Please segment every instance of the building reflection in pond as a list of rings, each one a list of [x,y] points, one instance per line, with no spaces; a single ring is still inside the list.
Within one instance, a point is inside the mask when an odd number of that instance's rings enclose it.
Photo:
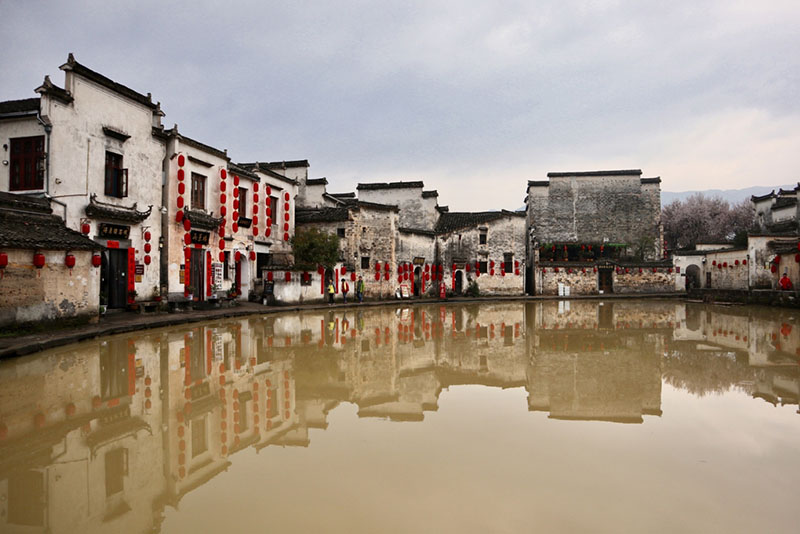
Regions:
[[[427,413],[437,410],[442,390],[464,384],[527,389],[527,410],[546,412],[550,418],[638,423],[661,414],[661,382],[700,395],[737,389],[775,405],[798,404],[800,333],[781,312],[749,308],[719,308],[673,302],[575,301],[481,305],[438,305],[272,315],[115,336],[0,363],[0,529],[7,531],[91,532],[95,531],[146,532],[158,529],[166,506],[177,507],[184,495],[230,468],[238,451],[274,446],[309,446],[311,429],[328,428],[328,413],[340,403],[355,403],[359,417],[421,422]]]

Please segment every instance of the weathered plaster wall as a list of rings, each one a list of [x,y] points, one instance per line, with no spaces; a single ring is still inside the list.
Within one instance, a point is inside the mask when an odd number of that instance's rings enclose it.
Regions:
[[[3,271],[3,277],[0,281],[0,325],[44,321],[81,316],[90,316],[98,314],[100,271],[91,265],[91,251],[73,251],[76,261],[75,267],[71,270],[64,265],[65,251],[40,251],[45,255],[46,263],[42,269],[36,269],[33,264],[33,251],[28,250],[6,249],[9,264]]]
[[[428,230],[432,230],[438,218],[436,197],[422,198],[423,186],[417,187],[392,188],[384,189],[358,189],[358,200],[399,206],[400,210],[398,226],[402,228],[410,228]]]

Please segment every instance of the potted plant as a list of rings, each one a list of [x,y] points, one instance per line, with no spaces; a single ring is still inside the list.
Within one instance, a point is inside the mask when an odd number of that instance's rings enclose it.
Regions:
[[[186,287],[185,291],[185,295],[186,297],[189,301],[193,301],[194,299],[194,287],[190,285]]]

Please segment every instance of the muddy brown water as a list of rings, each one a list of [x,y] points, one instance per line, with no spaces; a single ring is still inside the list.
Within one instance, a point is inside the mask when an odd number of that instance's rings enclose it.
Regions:
[[[107,337],[0,363],[0,532],[166,532],[799,532],[797,501],[800,476],[800,327],[793,311],[748,307],[716,307],[670,301],[574,301],[395,307],[292,313],[195,324]]]

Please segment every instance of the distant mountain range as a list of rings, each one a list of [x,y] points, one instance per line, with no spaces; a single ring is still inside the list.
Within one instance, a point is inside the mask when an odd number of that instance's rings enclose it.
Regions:
[[[684,200],[693,194],[700,193],[707,197],[713,197],[718,196],[732,204],[738,203],[754,195],[757,196],[767,194],[774,190],[776,191],[781,188],[786,189],[794,189],[798,184],[789,184],[785,185],[765,186],[756,186],[743,189],[732,189],[726,190],[714,189],[698,191],[671,192],[665,191],[661,191],[661,201],[662,207],[670,203],[675,200]]]

